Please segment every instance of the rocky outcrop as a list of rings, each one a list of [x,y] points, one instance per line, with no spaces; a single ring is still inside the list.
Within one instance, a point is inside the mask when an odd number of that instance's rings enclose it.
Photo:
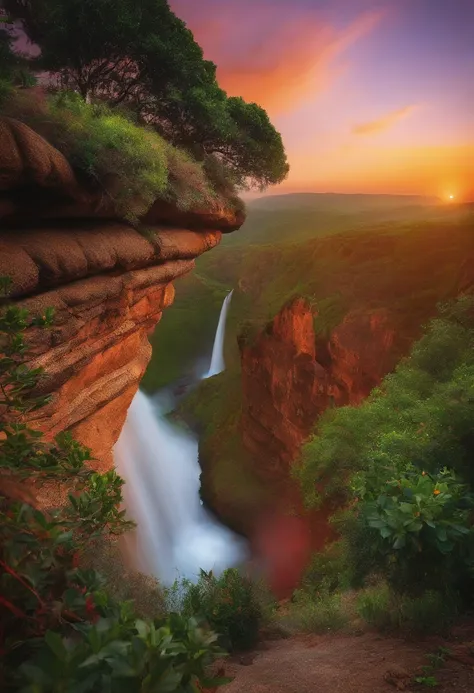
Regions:
[[[121,183],[110,175],[107,181],[108,194],[104,193],[103,188],[91,187],[90,181],[79,180],[71,165],[61,153],[25,124],[11,118],[0,117],[0,224],[13,227],[37,224],[39,219],[43,220],[112,219],[117,218],[117,211],[109,191],[117,189],[118,194]],[[205,230],[213,229],[226,233],[238,229],[246,219],[242,203],[236,198],[230,198],[224,203],[223,199],[216,197],[205,209],[197,201],[191,209],[183,210],[177,204],[161,199],[156,201],[141,219],[144,226],[156,225]],[[142,208],[141,200],[136,200],[137,210]],[[130,211],[134,212],[134,204],[130,201]]]
[[[380,311],[367,313],[357,312],[349,313],[340,325],[333,330],[328,345],[330,364],[328,370],[332,386],[332,393],[336,403],[358,404],[367,397],[373,388],[379,385],[383,377],[394,368],[397,360],[397,353],[394,349],[395,331],[391,324],[387,311]]]
[[[243,404],[242,413],[242,433],[244,445],[254,458],[259,460],[257,474],[274,479],[287,476],[288,467],[294,459],[302,443],[308,436],[317,417],[328,405],[329,381],[327,371],[317,362],[312,312],[305,300],[297,298],[284,307],[276,317],[256,339],[254,344],[242,347],[241,355]]]
[[[330,405],[359,404],[395,365],[397,357],[393,345],[395,333],[387,312],[349,313],[340,325],[334,329],[320,356],[317,352],[314,320],[318,320],[305,300],[297,297],[286,305],[257,337],[252,344],[241,343],[242,395],[241,431],[243,443],[254,462],[253,471],[267,486],[271,486],[273,495],[282,509],[290,510],[307,521],[313,550],[320,549],[333,534],[327,521],[331,511],[328,506],[309,513],[304,509],[298,485],[291,479],[290,468],[299,455],[302,443],[310,436],[319,417]]]
[[[160,319],[164,308],[172,303],[174,295],[173,281],[192,269],[197,256],[218,244],[221,238],[220,225],[225,231],[238,227],[242,220],[229,208],[190,211],[186,215],[168,203],[157,201],[146,218],[146,235],[142,235],[123,220],[110,218],[111,210],[104,207],[98,196],[81,186],[69,164],[61,154],[25,125],[9,119],[0,120],[0,275],[12,278],[10,298],[33,315],[42,313],[51,306],[55,312],[52,329],[29,328],[27,336],[32,356],[29,366],[45,369],[39,387],[40,392],[51,396],[49,403],[41,410],[30,415],[30,420],[50,438],[66,429],[92,450],[94,467],[103,470],[112,467],[112,448],[120,433],[128,408],[150,359],[151,351],[148,336]]]
[[[242,418],[242,434],[244,445],[254,458],[259,460],[257,473],[274,479],[287,477],[289,467],[298,455],[301,444],[308,438],[319,416],[332,404],[359,404],[395,365],[397,356],[393,347],[395,334],[387,312],[349,313],[340,325],[334,329],[320,357],[317,352],[314,320],[318,320],[307,302],[301,298],[296,298],[286,305],[256,338],[252,345],[241,344],[242,388],[243,397]]]

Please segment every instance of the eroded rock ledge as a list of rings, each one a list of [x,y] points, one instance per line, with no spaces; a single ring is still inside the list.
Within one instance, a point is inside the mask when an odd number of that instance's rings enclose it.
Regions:
[[[185,213],[162,201],[157,201],[146,216],[146,234],[141,234],[123,220],[113,218],[113,211],[101,199],[82,188],[67,160],[46,141],[23,124],[7,119],[0,119],[0,276],[10,276],[13,282],[9,297],[33,314],[43,313],[48,306],[55,309],[54,327],[49,330],[31,328],[27,336],[33,355],[30,366],[44,368],[40,392],[52,395],[49,404],[34,414],[34,423],[50,437],[63,430],[70,430],[76,438],[92,449],[95,467],[102,470],[112,467],[112,447],[119,436],[128,409],[151,356],[148,336],[174,298],[173,281],[193,269],[195,258],[220,243],[221,233],[238,227],[244,220],[230,209],[191,210]]]

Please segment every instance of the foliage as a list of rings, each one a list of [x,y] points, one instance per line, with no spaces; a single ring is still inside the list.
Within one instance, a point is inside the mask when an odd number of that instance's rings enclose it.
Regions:
[[[469,590],[474,566],[474,534],[471,521],[474,505],[472,468],[474,409],[474,298],[466,296],[449,306],[443,307],[425,335],[413,348],[411,356],[358,408],[347,407],[327,413],[320,422],[318,433],[306,447],[299,475],[309,503],[318,503],[315,484],[322,483],[326,488],[326,493],[351,502],[356,521],[370,539],[372,567],[381,568],[389,581],[398,591],[436,589],[446,592],[462,589]]]
[[[315,311],[314,324],[315,334],[319,337],[329,339],[334,328],[341,323],[347,311],[347,307],[343,299],[338,294],[315,302]]]
[[[348,586],[347,581],[347,548],[344,541],[337,541],[326,546],[324,550],[314,553],[302,579],[302,587],[308,594],[323,593],[333,593],[337,591],[343,590]]]
[[[219,199],[206,176],[202,165],[193,160],[188,154],[172,146],[152,129],[135,123],[131,117],[123,112],[113,111],[103,104],[88,104],[76,93],[60,92],[41,99],[29,93],[19,93],[4,106],[4,112],[10,116],[17,117],[43,136],[67,158],[79,174],[95,188],[100,190],[117,211],[134,223],[147,212],[157,197],[173,202],[183,209],[201,205],[212,207]]]
[[[168,602],[173,608],[178,607],[182,615],[188,617],[202,617],[221,637],[221,642],[224,647],[236,650],[248,649],[256,644],[262,619],[262,610],[257,598],[254,587],[250,579],[241,575],[237,569],[227,569],[220,577],[216,577],[212,572],[208,573],[201,571],[199,581],[194,584],[184,579],[176,582],[168,592],[167,596]]]
[[[36,66],[55,75],[61,87],[77,91],[85,99],[101,98],[113,106],[126,106],[135,112],[142,120],[151,124],[168,140],[185,148],[201,161],[213,156],[229,170],[229,181],[261,187],[281,182],[289,171],[280,135],[271,124],[265,111],[255,104],[247,104],[241,98],[228,97],[216,82],[216,65],[203,59],[202,51],[185,25],[170,9],[167,0],[142,0],[139,7],[131,0],[6,0],[6,6],[14,18],[21,20],[29,38],[40,46],[42,52]]]
[[[91,542],[106,534],[120,534],[130,527],[119,507],[123,482],[114,471],[99,475],[85,465],[91,453],[65,434],[52,443],[45,442],[41,433],[30,428],[21,418],[42,406],[47,398],[38,396],[41,370],[28,368],[27,334],[31,327],[49,328],[54,318],[52,311],[32,320],[23,309],[8,305],[0,315],[0,464],[2,475],[0,486],[0,616],[0,682],[2,690],[47,693],[69,691],[98,693],[105,689],[118,693],[122,691],[166,691],[180,693],[196,691],[198,682],[207,685],[206,668],[212,658],[223,653],[216,645],[216,636],[199,626],[198,621],[171,614],[168,618],[145,622],[137,618],[128,602],[115,602],[108,595],[98,574],[79,567],[81,555],[92,547]],[[37,485],[66,483],[69,497],[48,512],[38,509],[34,499],[23,502],[29,493],[26,478]],[[8,291],[9,281],[2,278],[0,286]]]
[[[439,685],[437,680],[436,677],[432,676],[416,676],[418,677],[414,677],[414,682],[421,685],[431,688],[437,687]]]
[[[419,596],[412,597],[398,594],[386,584],[382,582],[363,590],[358,594],[356,607],[359,614],[367,623],[383,631],[401,631],[412,634],[424,634],[445,633],[456,612],[456,605],[446,599],[446,595],[429,589]]]
[[[31,661],[19,666],[19,673],[25,684],[23,691],[53,692],[106,691],[117,693],[149,691],[159,693],[166,691],[180,693],[190,693],[200,690],[194,685],[197,680],[205,686],[216,686],[228,682],[228,679],[214,679],[206,676],[206,668],[211,660],[210,655],[221,655],[221,651],[215,644],[217,636],[202,629],[194,619],[187,620],[173,613],[165,620],[150,622],[132,618],[123,605],[119,614],[98,619],[94,622],[76,626],[77,637],[67,639],[52,631],[47,631],[41,644]]]
[[[315,633],[326,633],[341,630],[349,621],[349,614],[347,610],[341,593],[330,593],[324,590],[310,594],[304,590],[296,590],[288,613],[280,618],[282,622],[299,631]]]

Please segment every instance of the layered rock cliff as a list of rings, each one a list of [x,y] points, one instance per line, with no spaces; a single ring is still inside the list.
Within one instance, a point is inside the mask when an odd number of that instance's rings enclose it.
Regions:
[[[5,118],[0,121],[0,276],[10,276],[12,280],[10,299],[33,314],[42,313],[50,306],[55,310],[54,324],[51,330],[31,328],[27,336],[32,352],[31,366],[45,369],[40,385],[41,393],[51,395],[50,403],[30,418],[50,438],[63,429],[71,431],[78,440],[91,448],[95,467],[102,470],[112,466],[111,450],[119,435],[129,406],[150,358],[151,349],[147,336],[160,319],[163,309],[171,304],[174,296],[173,281],[193,269],[195,257],[219,244],[222,231],[231,231],[242,223],[242,216],[220,205],[212,209],[193,209],[183,212],[166,201],[157,200],[143,220],[147,233],[142,234],[116,215],[112,207],[100,195],[82,187],[68,161],[42,138],[20,122]]]

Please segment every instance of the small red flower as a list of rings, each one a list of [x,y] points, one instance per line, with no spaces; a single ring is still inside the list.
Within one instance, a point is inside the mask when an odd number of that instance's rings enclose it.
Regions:
[[[92,623],[94,623],[98,620],[99,616],[96,611],[95,606],[95,605],[91,596],[89,595],[86,599],[86,610],[88,617]]]

